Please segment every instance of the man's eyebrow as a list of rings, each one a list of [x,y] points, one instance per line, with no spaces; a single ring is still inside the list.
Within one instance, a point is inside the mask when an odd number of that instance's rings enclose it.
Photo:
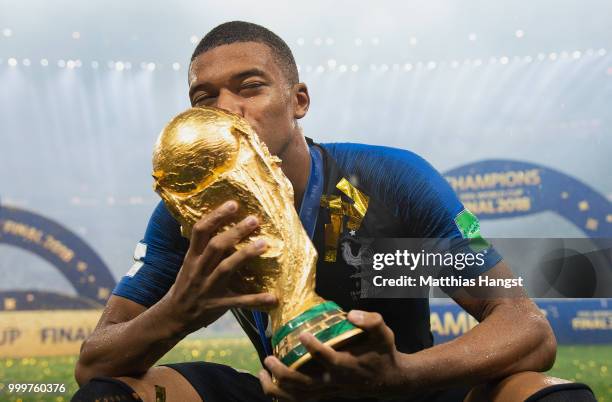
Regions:
[[[237,73],[231,76],[230,79],[232,81],[241,80],[249,77],[256,76],[260,76],[266,78],[268,77],[268,74],[264,71],[258,68],[250,68],[252,69],[245,70]],[[189,93],[190,98],[195,92],[201,88],[210,85],[205,81],[197,84],[190,88]]]

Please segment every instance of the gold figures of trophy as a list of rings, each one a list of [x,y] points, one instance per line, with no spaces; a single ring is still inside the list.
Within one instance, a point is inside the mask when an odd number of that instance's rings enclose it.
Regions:
[[[312,359],[298,338],[301,333],[309,332],[326,344],[338,349],[363,331],[347,321],[345,312],[334,302],[324,300],[315,293],[315,280],[317,252],[303,227],[294,207],[293,187],[280,168],[281,159],[271,155],[247,121],[238,115],[217,108],[199,107],[189,109],[172,119],[160,134],[154,149],[153,164],[154,189],[160,195],[169,211],[181,225],[182,235],[189,238],[193,225],[202,217],[229,200],[239,201],[238,221],[251,214],[258,217],[260,224],[258,229],[236,246],[237,250],[259,239],[264,239],[268,246],[264,254],[251,260],[247,266],[240,268],[230,286],[231,290],[241,294],[269,292],[277,296],[279,304],[268,312],[271,320],[273,353],[287,366],[297,369]]]

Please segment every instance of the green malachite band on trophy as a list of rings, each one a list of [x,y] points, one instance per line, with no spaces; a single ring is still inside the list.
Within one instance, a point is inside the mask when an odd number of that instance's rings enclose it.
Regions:
[[[357,328],[347,320],[344,320],[314,335],[318,340],[324,343],[350,330]],[[304,355],[308,353],[308,350],[301,344],[300,344],[284,356],[281,356],[280,359],[286,366],[290,366],[292,364]]]
[[[273,347],[279,344],[282,339],[306,322],[323,313],[330,311],[342,309],[337,304],[331,301],[327,301],[315,306],[290,321],[278,330],[273,336],[271,341]]]

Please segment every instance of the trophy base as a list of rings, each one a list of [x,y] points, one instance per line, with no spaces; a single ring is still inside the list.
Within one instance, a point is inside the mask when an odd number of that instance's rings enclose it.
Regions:
[[[364,331],[355,326],[347,320],[347,315],[335,302],[327,301],[306,311],[286,324],[273,335],[272,342],[274,353],[284,364],[291,368],[305,372],[313,371],[317,365],[308,351],[299,341],[300,333],[307,332],[312,334],[322,343],[338,350],[357,339]]]

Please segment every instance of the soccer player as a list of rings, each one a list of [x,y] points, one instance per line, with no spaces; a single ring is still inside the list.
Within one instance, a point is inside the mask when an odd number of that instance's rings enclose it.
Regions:
[[[317,293],[349,311],[348,319],[366,332],[365,347],[336,351],[304,333],[299,339],[324,369],[313,377],[290,369],[271,354],[266,315],[256,312],[276,304],[274,294],[234,295],[224,285],[235,270],[265,250],[265,246],[254,244],[234,252],[234,246],[259,226],[255,215],[218,234],[217,229],[231,221],[240,207],[240,200],[230,200],[195,225],[190,239],[181,238],[179,225],[161,202],[152,214],[143,239],[136,248],[135,263],[113,291],[95,332],[84,342],[74,375],[81,387],[73,399],[78,401],[111,399],[155,401],[252,401],[342,400],[345,396],[368,402],[382,398],[404,401],[514,400],[522,400],[539,391],[552,396],[564,383],[539,373],[553,366],[557,344],[547,320],[521,289],[509,290],[505,298],[489,297],[484,289],[479,296],[458,288],[450,296],[481,324],[451,342],[433,346],[429,322],[428,299],[361,299],[356,289],[355,268],[343,258],[341,245],[361,237],[408,237],[460,239],[478,235],[477,219],[466,210],[443,178],[422,158],[405,150],[356,144],[317,144],[304,136],[297,122],[307,114],[310,102],[307,85],[299,82],[297,67],[289,47],[281,38],[261,26],[244,22],[228,22],[211,30],[195,48],[189,69],[189,95],[192,106],[214,106],[242,115],[253,127],[272,153],[282,159],[282,169],[294,187],[296,209],[320,256],[317,267]],[[230,309],[259,353],[264,367],[257,377],[217,364],[198,362],[153,366],[160,358],[188,334],[212,323]],[[367,209],[358,228],[337,233],[337,242],[325,229],[332,212],[325,201],[335,196],[351,202],[338,186],[341,182],[369,198]],[[477,275],[485,273],[492,278],[513,278],[510,269],[491,247]],[[592,397],[588,389],[577,389],[573,391]]]

